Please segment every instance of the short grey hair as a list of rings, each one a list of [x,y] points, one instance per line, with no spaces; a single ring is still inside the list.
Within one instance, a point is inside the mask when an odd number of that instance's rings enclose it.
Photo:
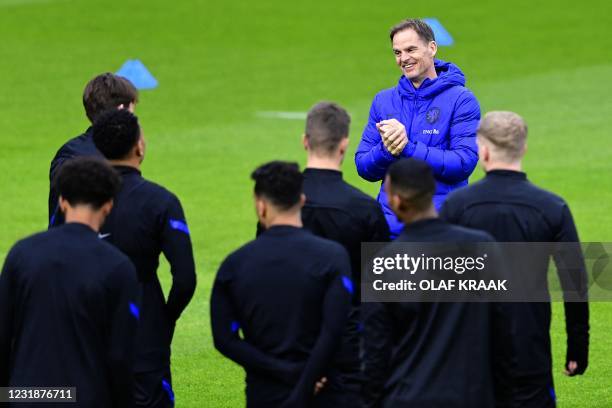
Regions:
[[[528,130],[527,124],[521,116],[513,112],[507,111],[491,111],[484,115],[480,122],[477,132],[478,136],[489,142],[493,145],[493,150],[498,159],[508,162],[512,162],[521,159],[524,152]]]
[[[435,40],[435,35],[432,29],[424,20],[418,19],[405,19],[392,27],[390,30],[390,39],[393,43],[394,36],[398,33],[410,29],[416,32],[420,39],[427,44]]]

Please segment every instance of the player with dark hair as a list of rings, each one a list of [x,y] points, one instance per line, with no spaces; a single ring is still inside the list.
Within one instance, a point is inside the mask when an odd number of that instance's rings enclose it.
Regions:
[[[111,109],[125,109],[133,112],[138,99],[138,90],[125,78],[109,73],[105,73],[97,76],[88,82],[83,93],[83,104],[87,117],[92,124],[102,112]],[[64,162],[72,158],[83,156],[102,157],[96,148],[92,139],[91,126],[83,134],[66,142],[57,152],[51,163],[49,175],[50,185],[48,202],[49,226],[60,225],[62,216],[58,209],[58,194],[52,183],[53,179]]]
[[[522,169],[522,159],[526,151],[527,125],[517,113],[500,111],[486,113],[478,129],[478,141],[480,161],[486,172],[484,179],[449,196],[441,211],[441,217],[452,223],[488,231],[500,242],[557,242],[566,243],[579,242],[579,238],[568,204],[561,198],[530,183]],[[550,333],[551,315],[550,303],[502,303],[507,317],[500,336],[506,340],[503,357],[496,372],[496,398],[499,407],[554,407],[556,403],[553,381]],[[572,376],[585,373],[588,363],[589,337],[589,310],[587,302],[564,302],[567,333],[567,351],[565,361],[565,374]],[[573,274],[579,289],[584,287],[584,299],[588,295],[586,288],[587,278],[581,253],[577,250],[578,260],[582,265]],[[539,273],[546,280],[547,268],[540,271],[534,270],[533,274]],[[548,255],[544,254],[546,258],[542,265],[548,265]],[[530,254],[531,258],[541,254]]]
[[[433,407],[464,408],[485,408],[494,406],[491,349],[494,313],[491,305],[484,303],[434,303],[398,302],[394,303],[364,303],[364,363],[365,381],[364,398],[366,407],[404,407],[427,408]],[[395,242],[490,242],[494,239],[485,232],[465,228],[446,223],[438,218],[433,202],[436,186],[433,171],[426,162],[415,159],[403,159],[391,164],[385,181],[386,195],[389,206],[407,226]]]
[[[109,110],[98,117],[92,129],[93,140],[97,148],[110,162],[121,175],[123,185],[115,201],[115,206],[100,231],[100,236],[124,252],[133,262],[136,267],[143,290],[143,302],[140,324],[136,335],[137,351],[135,366],[135,402],[137,407],[173,407],[174,397],[171,386],[170,359],[170,348],[175,326],[180,316],[192,298],[196,285],[196,276],[190,234],[180,202],[176,196],[164,188],[141,177],[140,166],[145,156],[145,144],[137,117],[127,110]],[[166,301],[157,275],[159,258],[162,252],[170,264],[173,281]]]
[[[139,315],[140,290],[134,266],[127,257],[114,247],[98,239],[97,232],[113,205],[113,198],[120,188],[120,177],[105,161],[89,158],[79,158],[67,162],[55,177],[55,187],[60,195],[59,204],[66,220],[64,225],[19,241],[8,254],[0,278],[0,387],[76,387],[76,403],[68,405],[79,407],[132,407],[132,368],[134,349],[134,335]],[[18,406],[35,407],[41,404],[22,402]]]
[[[270,162],[253,171],[255,206],[259,220],[265,229],[258,237],[231,254],[224,260],[216,276],[211,297],[211,322],[215,347],[223,354],[245,368],[247,407],[295,407],[318,406],[313,398],[316,382],[326,373],[347,322],[351,295],[355,289],[350,278],[350,262],[345,249],[339,244],[316,236],[302,228],[300,212],[305,199],[302,193],[303,176],[296,163]]]
[[[465,86],[465,75],[455,64],[435,59],[438,49],[432,29],[422,20],[408,19],[391,28],[390,37],[396,64],[401,69],[402,75],[397,86],[378,92],[372,103],[368,121],[355,155],[355,162],[359,175],[369,181],[382,181],[390,164],[402,158],[414,158],[426,161],[432,168],[437,183],[433,199],[437,210],[449,192],[461,186],[465,186],[477,163],[476,130],[480,116],[480,107],[474,95]],[[381,184],[378,200],[384,211],[393,237],[398,236],[404,226],[388,206],[384,186]]]
[[[114,161],[119,161],[128,158],[132,150],[137,147],[136,152],[140,158],[139,163],[144,157],[144,140],[141,134],[140,126],[136,116],[128,111],[119,112],[110,110],[103,113],[93,125],[92,130],[92,137],[94,144],[100,152],[107,160]]]

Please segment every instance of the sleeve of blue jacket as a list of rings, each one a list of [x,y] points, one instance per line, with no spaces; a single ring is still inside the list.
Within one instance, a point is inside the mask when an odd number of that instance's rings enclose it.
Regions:
[[[385,148],[380,135],[375,125],[381,120],[376,108],[378,95],[373,100],[370,111],[368,122],[365,128],[359,145],[355,154],[355,161],[358,174],[363,178],[369,181],[378,181],[383,179],[389,165],[397,159]]]
[[[480,118],[480,108],[477,100],[471,92],[466,90],[458,99],[456,103],[450,129],[449,141],[447,149],[429,146],[419,141],[410,141],[401,154],[402,157],[412,157],[426,161],[432,168],[436,179],[450,184],[457,183],[467,179],[473,171],[478,161],[478,156],[476,142],[476,133]]]

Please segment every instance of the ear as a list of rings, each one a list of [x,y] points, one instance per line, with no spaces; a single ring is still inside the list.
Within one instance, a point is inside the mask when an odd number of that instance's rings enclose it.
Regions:
[[[437,53],[438,47],[436,42],[431,40],[428,46],[430,51],[432,55],[432,57],[435,57]]]
[[[136,156],[142,158],[144,158],[146,148],[146,144],[144,138],[141,133],[136,146]]]
[[[255,197],[255,203],[256,213],[260,221],[261,221],[265,218],[267,211],[267,206],[265,200],[262,199],[256,196]]]
[[[127,108],[127,109],[130,113],[134,113],[135,109],[135,104],[134,102],[130,102]]]
[[[490,157],[490,153],[485,141],[480,137],[477,137],[476,141],[477,141],[479,160],[483,163],[488,161]]]
[[[306,134],[303,134],[302,139],[302,143],[305,150],[308,151],[309,149],[309,143],[308,138]]]
[[[485,162],[489,162],[491,159],[491,154],[489,146],[487,144],[483,144],[483,159]]]
[[[344,156],[348,148],[349,142],[349,138],[347,137],[349,136],[345,137],[340,141],[339,147],[339,151],[342,156]]]
[[[520,156],[524,156],[527,152],[528,150],[528,146],[526,143],[523,148],[522,155]]]
[[[62,214],[65,214],[66,212],[66,211],[70,205],[67,200],[65,200],[61,195],[58,200],[58,202],[59,208]]]
[[[302,193],[300,196],[300,199],[299,204],[300,208],[304,206],[306,201],[306,195]]]
[[[399,195],[391,193],[391,194],[392,195],[388,196],[388,200],[389,206],[393,212],[397,215],[401,212],[402,205],[402,201]]]
[[[114,203],[114,200],[112,199],[102,205],[101,209],[100,209],[104,217],[105,219],[111,211]]]

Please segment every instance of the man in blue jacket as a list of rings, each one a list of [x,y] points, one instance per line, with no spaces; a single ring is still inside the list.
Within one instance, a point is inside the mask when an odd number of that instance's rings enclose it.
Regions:
[[[403,21],[392,28],[390,35],[396,62],[403,74],[397,86],[379,92],[375,97],[371,106],[369,118],[355,156],[357,170],[361,177],[370,181],[383,181],[387,168],[400,158],[414,157],[425,161],[433,168],[436,185],[434,200],[435,208],[439,209],[447,194],[454,189],[465,185],[477,162],[476,131],[480,118],[480,107],[475,97],[465,86],[465,77],[458,67],[453,64],[434,59],[437,47],[432,29],[423,21],[415,19]],[[397,237],[404,227],[388,206],[384,188],[382,184],[378,198],[390,227],[392,238]]]

